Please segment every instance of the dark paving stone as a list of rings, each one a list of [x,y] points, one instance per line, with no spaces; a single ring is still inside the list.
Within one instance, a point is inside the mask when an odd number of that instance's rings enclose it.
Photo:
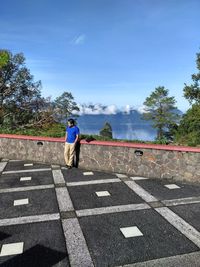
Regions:
[[[78,218],[93,260],[96,266],[102,267],[105,266],[116,266],[133,263],[164,257],[165,257],[193,252],[199,250],[196,246],[172,226],[163,218],[153,210],[144,210],[140,211],[136,211],[114,214],[108,214],[93,216]],[[132,226],[137,226],[144,236],[127,238],[126,240],[119,229],[125,227],[129,227]]]
[[[74,205],[75,209],[84,209],[102,207],[131,204],[138,203],[143,203],[144,201],[136,194],[123,183],[119,182],[117,183],[100,184],[68,187],[68,189],[69,193]],[[97,191],[107,191],[112,195],[110,196],[102,197],[98,197],[95,192],[99,192]]]
[[[13,226],[1,227],[0,230],[2,232],[8,237],[0,242],[0,247],[4,244],[19,242],[24,242],[24,250],[23,254],[8,256],[0,257],[0,266],[11,267],[47,267],[53,266],[58,263],[60,267],[69,266],[69,262],[67,252],[65,246],[65,242],[60,221],[54,221],[50,222],[46,222],[30,224],[19,225]]]
[[[25,191],[21,192],[3,193],[0,194],[0,201],[1,205],[0,212],[0,217],[1,219],[18,217],[25,216],[38,215],[40,214],[55,213],[59,212],[56,197],[55,190],[53,189],[43,189],[41,190]],[[15,206],[13,206],[14,202],[14,200],[25,199],[28,198],[29,200],[29,204],[25,205]]]
[[[0,189],[7,188],[11,188],[27,186],[44,185],[51,184],[53,183],[53,179],[52,172],[50,171],[43,171],[41,172],[33,172],[10,174],[2,174],[0,177]],[[20,181],[21,176],[22,177],[32,177],[31,181]]]
[[[164,179],[161,180],[157,179],[150,179],[146,180],[142,180],[134,181],[141,186],[147,191],[151,193],[152,195],[161,200],[173,199],[200,196],[200,185],[185,183],[183,183],[176,181]],[[169,189],[164,186],[164,185],[168,185],[166,184],[175,184],[181,188],[177,189]]]
[[[6,239],[12,235],[10,235],[0,231],[0,241],[4,240],[5,239]]]
[[[181,217],[187,222],[199,231],[200,231],[200,203],[196,204],[194,204],[182,205],[178,206],[170,207],[169,208]]]
[[[64,169],[62,169],[62,171],[63,175],[66,182],[70,182],[85,181],[95,180],[102,179],[110,179],[117,178],[117,176],[115,174],[111,173],[106,173],[95,171],[91,171],[95,174],[93,175],[83,175],[83,172],[90,172],[90,171],[74,168],[66,170]]]
[[[6,171],[10,171],[25,170],[34,169],[47,168],[51,168],[51,165],[47,164],[38,163],[34,162],[22,161],[17,161],[15,162],[8,162],[4,170],[4,172]],[[24,164],[30,164],[28,163],[33,163],[33,166],[24,166]]]

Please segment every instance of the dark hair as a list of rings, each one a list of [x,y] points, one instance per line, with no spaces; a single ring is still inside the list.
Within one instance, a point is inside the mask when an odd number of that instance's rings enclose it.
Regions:
[[[75,124],[75,120],[71,118],[67,120],[69,121],[67,122],[71,122],[69,123],[74,125]]]

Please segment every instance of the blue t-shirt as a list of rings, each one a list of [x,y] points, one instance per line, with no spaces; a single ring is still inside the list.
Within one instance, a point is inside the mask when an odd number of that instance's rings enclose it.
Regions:
[[[79,128],[76,126],[71,127],[67,126],[66,130],[67,134],[67,137],[66,142],[69,143],[74,143],[74,142],[76,138],[78,134],[79,136]]]

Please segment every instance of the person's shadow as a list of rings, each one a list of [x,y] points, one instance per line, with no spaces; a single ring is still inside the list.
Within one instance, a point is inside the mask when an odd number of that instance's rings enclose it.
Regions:
[[[80,142],[81,140],[77,142],[75,152],[74,167],[77,168],[78,168],[79,164],[80,154],[81,143]],[[90,142],[96,140],[96,139],[91,136],[89,136],[84,140],[89,143]]]
[[[78,168],[79,164],[80,153],[80,149],[81,145],[79,140],[76,144],[75,154],[74,165],[75,168]]]

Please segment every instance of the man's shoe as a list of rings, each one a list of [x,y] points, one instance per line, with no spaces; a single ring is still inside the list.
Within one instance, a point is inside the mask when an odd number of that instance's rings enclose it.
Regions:
[[[73,167],[71,166],[67,166],[67,169],[71,169]]]

